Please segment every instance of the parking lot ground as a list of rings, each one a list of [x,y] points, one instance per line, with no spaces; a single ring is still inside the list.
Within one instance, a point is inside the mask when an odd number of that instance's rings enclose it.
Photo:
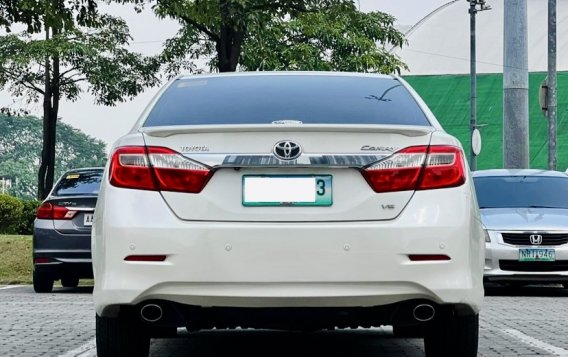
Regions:
[[[388,327],[369,330],[349,330],[305,333],[247,330],[225,331],[207,331],[189,334],[182,330],[177,338],[152,340],[151,356],[189,356],[193,357],[210,356],[326,356],[423,356],[423,343],[421,339],[409,339],[395,338]],[[82,287],[75,289],[57,288],[51,294],[35,294],[31,286],[0,286],[0,356],[74,356],[89,357],[96,356],[94,340],[94,311],[90,287]],[[488,289],[484,308],[481,315],[480,342],[480,356],[568,356],[568,290],[555,287],[536,287],[514,289],[496,288]]]

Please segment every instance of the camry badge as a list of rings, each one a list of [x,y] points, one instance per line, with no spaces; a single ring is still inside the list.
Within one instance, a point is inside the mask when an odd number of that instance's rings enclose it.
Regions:
[[[300,145],[292,141],[284,140],[276,143],[273,149],[273,153],[278,159],[283,160],[295,160],[301,155],[302,151]]]
[[[530,243],[533,245],[541,245],[543,241],[543,239],[542,235],[534,234],[536,235],[530,235]]]

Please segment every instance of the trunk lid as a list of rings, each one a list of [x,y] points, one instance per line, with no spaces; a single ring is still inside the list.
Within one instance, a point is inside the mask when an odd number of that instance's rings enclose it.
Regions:
[[[358,221],[388,220],[396,218],[411,199],[414,191],[375,193],[361,173],[362,168],[390,156],[403,148],[429,144],[433,128],[428,127],[400,125],[293,125],[242,125],[186,126],[142,128],[146,146],[165,147],[178,152],[190,159],[206,165],[214,170],[214,174],[201,192],[196,194],[189,193],[162,191],[161,195],[174,213],[182,220],[211,221],[288,222]],[[325,178],[329,204],[320,206],[260,205],[247,205],[244,201],[245,180],[252,178],[276,178]],[[301,146],[301,156],[295,160],[286,161],[277,159],[273,153],[276,143],[291,142]],[[287,189],[294,191],[294,184]]]
[[[77,196],[73,197],[52,197],[46,201],[58,206],[64,207],[71,211],[78,211],[71,220],[63,220],[59,219],[53,220],[55,230],[64,234],[83,234],[88,235],[91,233],[92,223],[92,219],[97,199],[97,196]]]

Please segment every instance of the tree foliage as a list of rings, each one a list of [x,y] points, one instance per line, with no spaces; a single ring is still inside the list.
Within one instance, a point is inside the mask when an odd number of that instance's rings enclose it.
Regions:
[[[43,31],[46,26],[51,28],[71,30],[77,24],[81,26],[87,26],[91,27],[95,25],[98,13],[96,0],[2,0],[0,3],[0,24],[7,32],[11,32],[12,24],[23,24],[27,26],[27,33],[38,33]]]
[[[0,19],[7,27],[12,21],[27,24],[28,30],[22,33],[0,36],[0,89],[9,89],[15,97],[25,97],[30,101],[41,101],[43,105],[43,146],[38,175],[38,198],[44,198],[53,186],[55,167],[56,129],[61,99],[76,100],[84,89],[94,94],[98,103],[108,105],[134,97],[146,87],[158,84],[156,73],[160,67],[159,60],[131,52],[127,48],[131,39],[127,25],[122,19],[98,13],[95,0],[22,0],[13,2],[10,9],[0,7]],[[42,40],[35,34],[41,31],[43,35]],[[34,15],[28,16],[30,10]]]
[[[395,55],[388,52],[391,47],[404,45],[404,36],[393,27],[394,17],[381,12],[365,13],[358,11],[352,0],[160,0],[153,7],[159,16],[172,18],[180,22],[182,28],[175,37],[167,41],[162,57],[170,74],[176,74],[183,70],[198,71],[194,60],[202,58],[209,59],[210,69],[222,72],[240,69],[249,70],[331,70],[393,73],[407,66]],[[143,4],[145,0],[115,0],[121,2],[132,2]]]
[[[127,49],[130,39],[129,30],[124,20],[103,14],[99,19],[99,27],[95,29],[74,29],[63,32],[46,40],[33,37],[29,33],[11,34],[0,37],[0,88],[8,88],[14,96],[25,96],[31,101],[38,101],[45,96],[46,58],[57,59],[59,70],[51,65],[48,72],[50,90],[57,86],[60,99],[76,100],[83,89],[82,83],[87,84],[88,91],[94,95],[99,104],[109,105],[132,98],[143,90],[145,86],[158,84],[158,80],[155,75],[159,66],[157,59],[131,52]]]
[[[8,189],[8,193],[19,198],[28,199],[36,197],[37,191],[37,173],[40,163],[42,143],[42,120],[31,116],[9,116],[0,114],[0,178],[5,178],[11,180],[11,187]],[[94,139],[65,123],[59,122],[57,134],[57,150],[55,171],[56,177],[60,177],[67,170],[83,167],[97,167],[105,165],[107,155],[104,142]]]
[[[387,51],[393,46],[403,46],[404,36],[393,27],[395,18],[382,12],[363,13],[350,6],[332,6],[324,11],[300,13],[296,16],[289,19],[274,17],[267,23],[256,23],[258,29],[250,32],[242,53],[240,63],[243,68],[250,71],[263,70],[309,70],[371,72],[392,73],[406,67],[400,59]]]
[[[0,233],[5,233],[13,231],[16,227],[15,226],[19,220],[23,210],[24,206],[22,202],[16,198],[9,195],[4,194],[0,194]]]

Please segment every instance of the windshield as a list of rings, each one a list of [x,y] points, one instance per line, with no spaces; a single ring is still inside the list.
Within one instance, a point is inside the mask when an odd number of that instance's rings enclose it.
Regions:
[[[478,201],[480,208],[517,208],[521,207],[550,208],[557,208],[568,209],[568,178],[558,177],[514,176],[508,177],[478,177],[474,178],[474,182]]]
[[[100,187],[103,170],[98,170],[95,171],[68,172],[63,176],[53,191],[53,196],[98,195]]]
[[[357,76],[283,75],[253,75],[243,76],[200,78],[183,78],[176,81],[164,92],[153,108],[144,124],[145,127],[177,125],[232,124],[266,124],[291,122],[312,124],[388,124],[430,126],[429,121],[413,97],[398,80],[391,78],[373,78]]]

